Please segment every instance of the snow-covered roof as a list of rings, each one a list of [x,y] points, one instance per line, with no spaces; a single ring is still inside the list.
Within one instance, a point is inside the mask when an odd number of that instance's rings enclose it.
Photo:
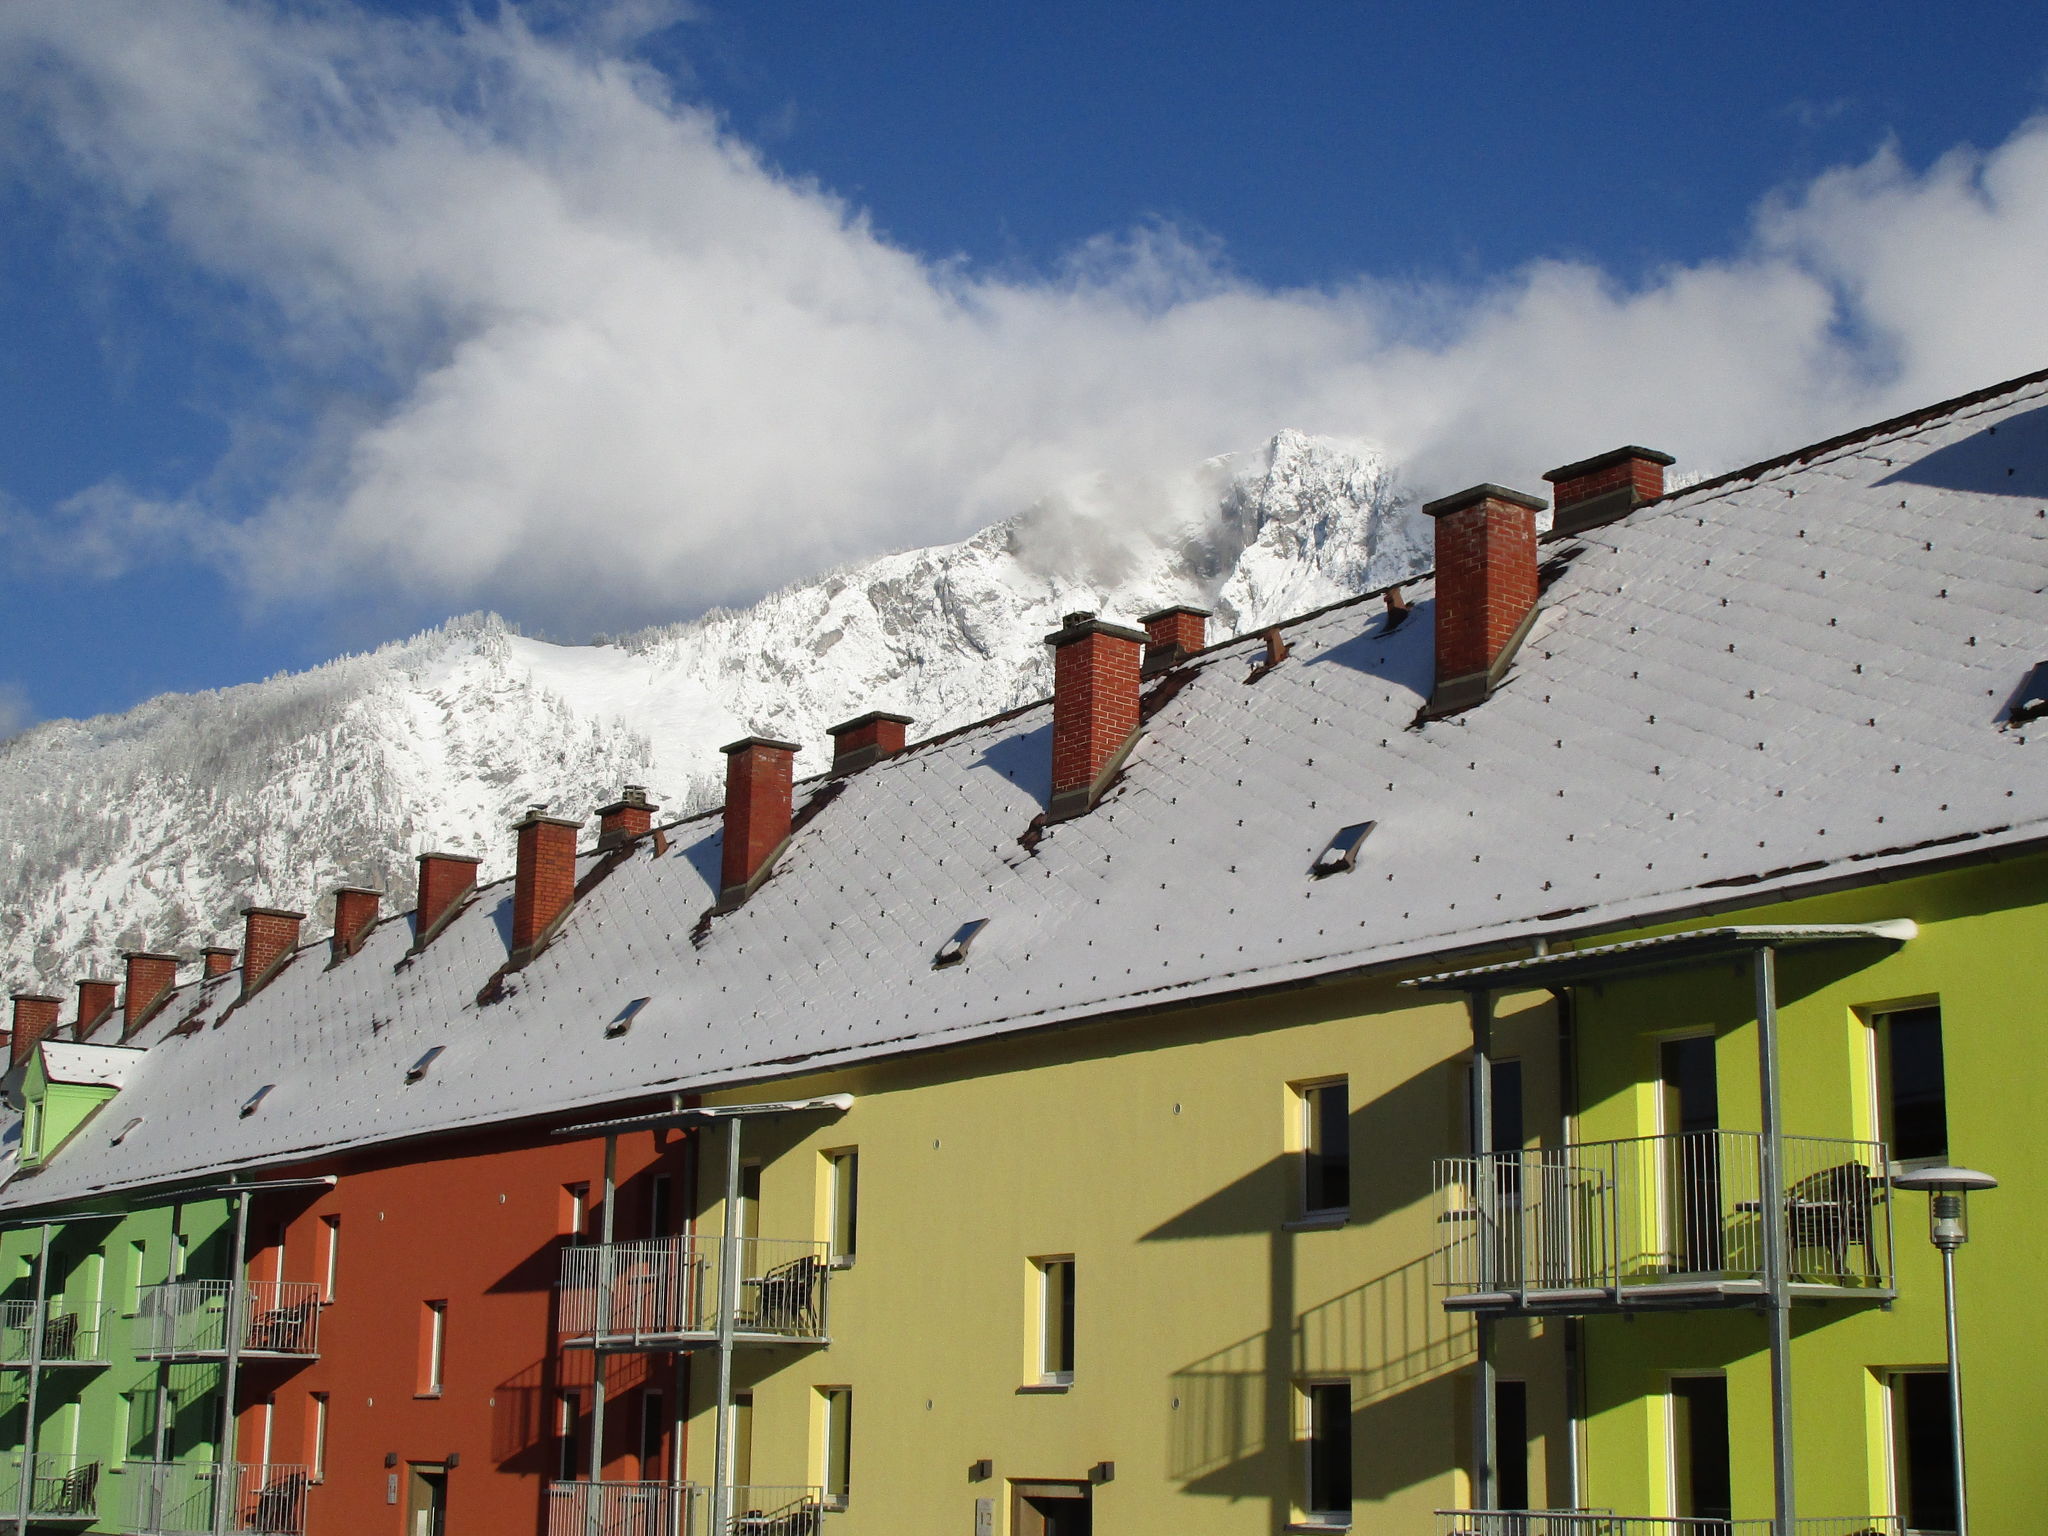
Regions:
[[[38,1045],[45,1077],[51,1082],[65,1085],[120,1088],[124,1086],[132,1069],[145,1057],[145,1051],[139,1047],[92,1043],[82,1043],[45,1039]]]
[[[2007,700],[2048,649],[2048,374],[1667,497],[1615,524],[1545,546],[1548,580],[1537,621],[1499,692],[1464,715],[1417,724],[1432,673],[1432,584],[1413,583],[1405,622],[1366,598],[1288,624],[1289,660],[1260,673],[1257,639],[1220,646],[1150,687],[1152,712],[1118,779],[1095,810],[1019,842],[1048,796],[1050,704],[1034,705],[930,741],[842,780],[800,786],[799,826],[772,875],[742,908],[713,918],[720,850],[716,816],[685,821],[600,874],[596,854],[578,861],[588,889],[548,948],[486,992],[508,956],[511,885],[487,887],[417,955],[410,916],[387,920],[339,964],[316,941],[247,1002],[230,985],[190,986],[156,1017],[114,1113],[0,1195],[0,1205],[38,1203],[522,1117],[581,1114],[653,1093],[697,1090],[1372,967],[1399,967],[1750,902],[1837,877],[1879,877],[1963,851],[2019,848],[2048,834],[2048,778],[2038,732],[2004,720]],[[1376,822],[1351,872],[1312,879],[1309,867],[1341,827]],[[964,921],[987,918],[964,963],[934,969],[933,955]],[[633,999],[645,998],[626,1030],[607,1029]]]

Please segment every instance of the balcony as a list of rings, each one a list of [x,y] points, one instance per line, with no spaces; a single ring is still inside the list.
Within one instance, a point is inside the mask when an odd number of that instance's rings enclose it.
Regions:
[[[193,1462],[126,1462],[123,1471],[127,1528],[140,1536],[272,1536],[304,1536],[310,1475],[308,1467],[273,1464],[224,1464]]]
[[[1704,1518],[1619,1516],[1601,1511],[1437,1511],[1437,1536],[1773,1536],[1773,1522],[1768,1519],[1729,1520]],[[1788,1536],[1900,1536],[1900,1523],[1893,1517],[1822,1517],[1796,1519]]]
[[[568,1248],[562,1256],[557,1330],[566,1344],[608,1350],[686,1349],[712,1344],[719,1338],[722,1306],[736,1293],[731,1329],[736,1343],[817,1343],[826,1341],[826,1287],[829,1270],[825,1244],[810,1241],[755,1238],[738,1239],[739,1269],[736,1288],[725,1284],[721,1275],[723,1238],[678,1237]]]
[[[33,1457],[26,1509],[30,1519],[38,1525],[76,1525],[82,1528],[98,1521],[101,1463],[69,1455],[38,1455]],[[22,1509],[24,1458],[17,1453],[0,1462],[0,1519],[16,1517]]]
[[[0,1368],[26,1368],[39,1359],[41,1366],[105,1366],[99,1311],[70,1309],[63,1304],[23,1300],[0,1303]]]
[[[1782,1170],[1774,1198],[1765,1201],[1760,1134],[1712,1131],[1439,1160],[1435,1168],[1438,1278],[1448,1310],[1569,1313],[1748,1304],[1764,1294],[1764,1222],[1781,1220],[1790,1294],[1809,1299],[1884,1299],[1891,1296],[1891,1235],[1885,1152],[1881,1143],[1802,1137],[1783,1137]]]
[[[548,1489],[547,1536],[818,1536],[825,1511],[820,1487],[735,1487],[722,1534],[714,1530],[711,1488],[698,1484],[675,1485],[655,1482],[555,1482]]]
[[[317,1331],[320,1309],[320,1286],[309,1282],[268,1282],[188,1281],[144,1287],[137,1320],[136,1353],[147,1359],[220,1359],[229,1352],[229,1303],[234,1299],[239,1316],[238,1353],[245,1358],[311,1359],[317,1357]]]

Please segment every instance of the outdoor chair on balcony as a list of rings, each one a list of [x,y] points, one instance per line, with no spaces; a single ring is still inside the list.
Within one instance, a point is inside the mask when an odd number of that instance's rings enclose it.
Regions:
[[[1786,1209],[1790,1245],[1795,1250],[1818,1250],[1827,1254],[1830,1276],[1848,1276],[1850,1250],[1861,1249],[1864,1275],[1878,1273],[1872,1215],[1878,1192],[1876,1180],[1860,1162],[1848,1162],[1823,1170],[1798,1181],[1788,1192]]]
[[[819,1332],[819,1301],[823,1264],[816,1256],[806,1255],[769,1270],[754,1285],[754,1306],[737,1320],[741,1328],[756,1332],[809,1335]]]
[[[244,1514],[244,1529],[265,1536],[295,1536],[304,1529],[305,1500],[308,1483],[306,1474],[295,1472],[274,1478],[255,1491],[248,1501]]]
[[[42,1357],[46,1360],[70,1360],[76,1358],[79,1333],[79,1318],[74,1312],[48,1318],[43,1330]]]
[[[304,1353],[309,1350],[314,1316],[318,1305],[316,1300],[310,1298],[290,1306],[273,1308],[257,1313],[250,1325],[247,1347],[253,1350],[281,1353]]]
[[[92,1462],[76,1468],[61,1479],[53,1491],[48,1502],[39,1512],[49,1516],[93,1516],[96,1512],[96,1492],[100,1471],[100,1463]]]

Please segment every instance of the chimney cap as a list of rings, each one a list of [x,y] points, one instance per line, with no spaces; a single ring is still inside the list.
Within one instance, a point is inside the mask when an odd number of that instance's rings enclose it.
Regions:
[[[1045,637],[1045,643],[1059,647],[1093,634],[1101,634],[1142,644],[1149,642],[1150,637],[1145,632],[1100,619],[1094,612],[1081,611],[1063,615],[1063,628]]]
[[[1484,500],[1499,500],[1534,511],[1544,511],[1549,504],[1544,500],[1494,483],[1482,483],[1427,503],[1420,509],[1429,517],[1441,517],[1461,511]]]
[[[1554,483],[1580,477],[1614,465],[1633,460],[1642,460],[1668,467],[1676,462],[1674,457],[1659,451],[1635,445],[1627,445],[1622,447],[1545,472],[1542,477],[1545,481]]]
[[[92,975],[78,977],[78,983],[79,987],[94,986],[116,987],[120,984],[116,979]]]
[[[176,963],[179,957],[171,953],[141,950],[120,951],[120,958],[127,961],[142,960],[155,960]]]
[[[828,734],[836,737],[842,734],[881,722],[891,722],[907,726],[914,722],[914,717],[883,711],[871,711],[853,719],[828,727]]]
[[[515,830],[534,825],[548,825],[580,828],[583,823],[581,819],[547,815],[539,806],[528,809],[526,814],[513,824]]]
[[[249,905],[238,909],[241,916],[268,916],[297,921],[305,917],[304,912],[258,905]]]
[[[364,886],[344,885],[333,888],[333,895],[346,895],[351,894],[381,897],[384,893],[381,888],[375,888]]]
[[[1188,604],[1177,604],[1168,606],[1142,616],[1138,622],[1148,625],[1171,617],[1177,614],[1185,614],[1206,620],[1214,616],[1213,610]]]
[[[750,735],[721,747],[720,751],[725,754],[735,754],[755,748],[761,748],[784,751],[794,753],[801,750],[798,744],[762,736]]]
[[[211,955],[218,954],[233,955],[239,952],[235,946],[227,945],[203,946],[199,952],[203,955]]]
[[[430,859],[481,865],[483,861],[482,856],[451,852],[435,851],[427,851],[416,855],[416,863]]]
[[[53,1004],[60,1004],[64,1001],[62,997],[50,994],[29,992],[19,992],[10,994],[10,1000],[16,1002],[39,1002]]]
[[[602,817],[609,816],[628,810],[639,810],[651,813],[658,811],[660,807],[649,800],[643,786],[627,786],[618,799],[597,809],[596,814]]]

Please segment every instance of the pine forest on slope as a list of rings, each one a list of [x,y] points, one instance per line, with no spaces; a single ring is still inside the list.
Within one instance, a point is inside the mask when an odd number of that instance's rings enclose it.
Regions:
[[[584,646],[553,645],[521,636],[493,615],[473,616],[309,671],[211,692],[162,696],[120,715],[43,724],[0,746],[0,950],[11,986],[63,991],[76,975],[117,975],[120,950],[141,947],[184,953],[239,938],[238,908],[249,901],[307,911],[318,934],[332,918],[321,896],[343,883],[386,891],[388,911],[411,906],[414,854],[435,848],[483,855],[485,880],[510,872],[511,824],[530,802],[579,818],[636,782],[671,815],[717,803],[723,794],[721,744],[753,732],[801,742],[800,777],[828,765],[828,726],[876,708],[914,716],[913,741],[1045,695],[1051,680],[1044,639],[1067,610],[1092,609],[1127,623],[1156,608],[1189,601],[1215,610],[1211,638],[1242,632],[1408,576],[1427,565],[1427,537],[1382,458],[1365,446],[1284,432],[1259,451],[1206,461],[1175,486],[1097,481],[1073,488],[960,543],[873,558],[770,595],[753,606]]]

